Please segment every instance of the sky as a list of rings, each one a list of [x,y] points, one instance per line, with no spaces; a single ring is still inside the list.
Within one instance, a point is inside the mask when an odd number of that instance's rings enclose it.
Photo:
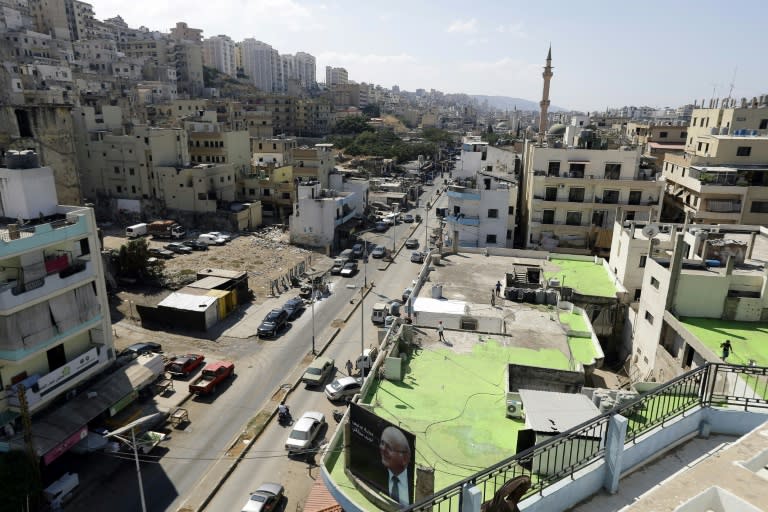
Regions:
[[[167,33],[179,20],[203,31],[203,37],[224,34],[236,41],[251,37],[271,45],[282,54],[304,51],[317,57],[317,81],[325,81],[325,65],[347,68],[350,80],[413,91],[418,88],[435,89],[447,93],[501,95],[540,101],[542,92],[542,70],[550,43],[554,70],[550,96],[551,104],[569,109],[591,111],[628,105],[660,107],[674,107],[713,97],[749,97],[768,94],[768,37],[768,0],[711,1],[707,0],[648,0],[637,2],[592,0],[566,1],[475,0],[471,2],[451,0],[326,1],[282,0],[186,0],[182,2],[155,0],[91,0],[97,20],[121,15],[130,27],[144,26]]]

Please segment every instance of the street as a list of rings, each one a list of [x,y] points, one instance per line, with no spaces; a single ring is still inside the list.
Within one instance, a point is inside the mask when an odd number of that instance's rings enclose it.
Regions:
[[[148,511],[176,510],[199,505],[190,495],[205,493],[215,485],[206,476],[210,468],[233,444],[249,421],[267,404],[281,385],[286,384],[311,351],[313,327],[312,308],[308,307],[278,339],[260,340],[254,337],[234,341],[227,339],[227,356],[236,362],[236,377],[210,398],[195,398],[185,402],[191,421],[185,430],[172,430],[170,438],[148,456],[143,457],[142,476]],[[336,358],[336,375],[344,375],[346,359],[355,360],[362,347],[378,342],[377,328],[370,320],[371,306],[376,302],[400,299],[403,289],[409,286],[420,265],[410,262],[410,250],[403,249],[386,271],[381,271],[388,263],[379,259],[372,259],[352,278],[333,277],[330,285],[332,293],[314,305],[314,331],[318,350],[338,326],[343,328],[323,355]],[[217,493],[205,510],[237,510],[248,499],[248,493],[264,481],[278,481],[285,485],[290,503],[303,502],[318,471],[309,467],[305,461],[287,459],[283,446],[290,429],[281,427],[274,421],[253,445],[237,468]],[[95,453],[85,456],[76,456],[83,485],[70,506],[74,509],[109,509],[113,512],[141,510],[134,466],[122,456]],[[316,390],[305,390],[302,384],[288,399],[295,420],[308,409],[324,412],[330,429],[335,428],[332,411],[345,406],[328,402],[320,387]],[[411,236],[414,224],[400,224],[384,233],[366,233],[363,238],[391,249],[394,229],[397,249],[410,237],[418,238],[424,248],[425,230],[423,221]],[[295,294],[287,293],[275,299],[270,299],[255,312],[250,311],[236,326],[253,332],[269,308],[278,307]],[[345,325],[342,317],[360,301],[360,290],[366,277],[375,286],[366,298],[362,315],[363,338],[361,343],[361,309],[357,309]],[[421,197],[422,207],[433,192],[431,186]],[[177,392],[186,392],[187,381],[178,381]],[[424,208],[411,210],[425,217]],[[430,225],[437,226],[435,217],[430,215]]]

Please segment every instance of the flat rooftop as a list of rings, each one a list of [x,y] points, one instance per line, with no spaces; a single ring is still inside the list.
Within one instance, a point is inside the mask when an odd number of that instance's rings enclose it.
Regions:
[[[606,297],[615,297],[617,290],[610,276],[602,264],[595,264],[593,260],[585,261],[570,260],[562,258],[553,258],[549,261],[541,259],[477,254],[461,253],[443,257],[440,264],[435,266],[428,283],[421,289],[419,297],[431,297],[431,285],[438,284],[443,286],[442,296],[446,299],[478,304],[487,304],[490,308],[490,294],[498,280],[505,286],[507,273],[512,273],[514,264],[543,266],[545,279],[557,278],[567,286],[575,289],[579,294]],[[503,301],[505,308],[511,301]]]
[[[516,453],[517,432],[525,427],[524,421],[506,418],[506,400],[505,379],[507,363],[515,363],[546,368],[569,369],[569,358],[566,344],[563,349],[550,346],[538,346],[533,340],[523,343],[525,336],[521,331],[514,337],[481,335],[467,332],[445,332],[451,346],[436,342],[433,331],[415,329],[423,345],[415,351],[407,364],[403,382],[376,381],[362,402],[371,405],[374,413],[413,433],[416,437],[416,464],[434,468],[436,491],[459,481]],[[332,477],[350,498],[365,508],[373,510],[377,508],[359,493],[344,472],[344,455],[342,450],[336,459],[328,462]]]
[[[763,367],[768,366],[768,322],[741,322],[724,320],[713,318],[681,317],[680,321],[689,332],[695,336],[708,348],[720,357],[721,351],[720,344],[729,339],[732,345],[732,351],[727,359],[727,363],[734,364],[747,365],[750,360],[754,360],[757,366]]]

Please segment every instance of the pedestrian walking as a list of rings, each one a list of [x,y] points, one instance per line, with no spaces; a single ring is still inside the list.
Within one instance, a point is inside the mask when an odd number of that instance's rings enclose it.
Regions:
[[[354,364],[350,361],[352,360],[348,360],[345,365],[347,370],[347,374],[350,376],[352,375],[353,365]]]
[[[444,327],[442,321],[439,321],[438,325],[438,329],[439,341],[443,341],[444,342],[446,341],[444,335]]]
[[[502,285],[499,280],[498,282],[497,280],[496,286],[495,284],[496,296],[500,296]]]
[[[491,305],[495,307],[496,297],[496,296],[494,293],[494,288],[493,290],[492,288],[490,297]]]
[[[731,343],[729,339],[727,339],[719,346],[722,350],[722,358],[725,362],[727,358],[733,350],[732,347]]]

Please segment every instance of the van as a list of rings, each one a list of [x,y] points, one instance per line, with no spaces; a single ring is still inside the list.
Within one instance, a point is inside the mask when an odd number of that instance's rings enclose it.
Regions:
[[[60,510],[62,506],[71,500],[73,492],[79,485],[79,477],[77,473],[71,473],[67,472],[63,476],[43,490],[43,494],[46,501],[54,510]]]
[[[146,235],[148,230],[146,223],[141,223],[127,227],[125,232],[127,238],[135,238]]]
[[[371,321],[374,323],[384,323],[386,317],[389,313],[388,309],[387,304],[383,303],[376,303],[373,307],[371,315]]]
[[[223,239],[212,234],[202,234],[198,237],[197,241],[209,245],[222,245],[226,242]]]

